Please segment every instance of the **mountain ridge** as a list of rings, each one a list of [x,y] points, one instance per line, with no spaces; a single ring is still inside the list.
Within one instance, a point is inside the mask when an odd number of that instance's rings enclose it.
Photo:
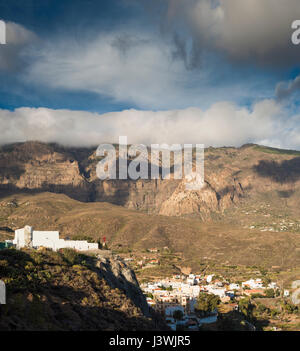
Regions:
[[[96,166],[99,160],[93,148],[68,148],[55,144],[49,144],[37,142],[24,142],[0,147],[0,190],[2,195],[20,192],[35,193],[48,191],[56,193],[63,193],[77,200],[84,202],[108,202],[128,208],[169,216],[198,216],[205,220],[209,219],[214,212],[222,213],[227,209],[238,205],[241,199],[254,198],[260,193],[276,190],[290,194],[291,199],[297,197],[297,192],[300,187],[300,152],[288,150],[283,150],[252,144],[245,145],[239,148],[228,147],[224,148],[206,148],[205,153],[205,187],[200,191],[184,191],[184,181],[180,180],[110,180],[102,181],[96,177]]]

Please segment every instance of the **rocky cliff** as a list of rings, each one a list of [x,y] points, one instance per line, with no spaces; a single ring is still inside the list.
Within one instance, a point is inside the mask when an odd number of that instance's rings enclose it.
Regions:
[[[56,145],[51,145],[34,142],[28,142],[1,147],[0,153],[0,188],[2,194],[18,192],[43,192],[48,191],[65,194],[75,199],[86,202],[108,202],[132,209],[169,216],[197,215],[204,219],[210,218],[212,213],[222,213],[228,208],[238,205],[241,199],[253,198],[259,194],[277,190],[283,194],[288,194],[288,198],[296,198],[297,191],[300,187],[300,153],[292,151],[274,149],[262,147],[255,145],[249,145],[239,148],[209,148],[205,150],[205,187],[199,191],[186,191],[184,181],[178,180],[118,180],[100,181],[96,176],[96,166],[99,160],[95,155],[95,149],[71,149]]]
[[[144,295],[142,294],[137,280],[134,271],[128,267],[120,257],[115,257],[108,251],[104,250],[102,253],[97,255],[96,267],[99,268],[99,275],[103,277],[108,283],[112,287],[124,291],[126,295],[141,310],[145,316],[150,316],[149,308]]]

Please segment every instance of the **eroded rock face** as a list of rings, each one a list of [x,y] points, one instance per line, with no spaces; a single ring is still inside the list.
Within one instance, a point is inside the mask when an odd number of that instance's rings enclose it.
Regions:
[[[119,289],[124,291],[127,297],[142,311],[145,316],[149,316],[149,309],[145,297],[142,293],[135,275],[134,271],[129,268],[120,257],[114,257],[111,253],[107,251],[103,251],[103,254],[99,254],[97,257],[96,267],[100,268],[100,275],[108,282],[111,287]]]
[[[273,190],[292,193],[300,186],[300,167],[299,156],[293,154],[262,152],[260,148],[254,145],[245,146],[241,148],[221,148],[217,149],[209,148],[205,151],[205,185],[200,191],[185,191],[185,180],[116,180],[100,181],[96,175],[96,167],[99,160],[95,155],[95,148],[87,149],[70,149],[55,145],[36,142],[28,142],[3,147],[0,151],[0,188],[3,193],[22,191],[63,193],[77,200],[88,202],[108,202],[128,208],[169,216],[197,215],[205,219],[209,218],[212,212],[222,212],[231,206],[238,205],[241,198]]]
[[[60,150],[56,151],[54,146],[33,142],[18,144],[8,149],[4,148],[0,155],[0,183],[3,189],[11,191],[25,190],[28,191],[45,191],[62,192],[75,198],[82,201],[88,201],[89,192],[90,186],[81,173],[79,167],[78,161],[74,159],[71,155]]]

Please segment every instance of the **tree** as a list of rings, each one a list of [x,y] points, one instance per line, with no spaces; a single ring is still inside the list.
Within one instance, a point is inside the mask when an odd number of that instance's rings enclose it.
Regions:
[[[197,302],[195,306],[195,310],[201,314],[207,314],[212,312],[216,309],[220,302],[220,300],[219,296],[212,294],[203,293],[201,292],[198,297]]]
[[[257,306],[257,310],[259,314],[262,314],[267,311],[267,307],[264,305],[260,303],[258,303]]]
[[[259,293],[253,293],[255,294],[251,294],[251,299],[260,298],[264,298],[265,296]]]
[[[283,301],[281,304],[282,310],[287,313],[290,314],[292,314],[298,311],[298,307],[295,305],[287,301]]]
[[[252,303],[250,298],[244,298],[240,300],[238,306],[239,304],[239,309],[242,314],[249,320],[253,319],[253,311],[255,307]]]
[[[275,293],[274,289],[266,289],[265,292],[267,298],[273,298],[275,297]]]
[[[173,318],[176,320],[181,320],[183,317],[183,312],[180,310],[175,310],[173,314]]]

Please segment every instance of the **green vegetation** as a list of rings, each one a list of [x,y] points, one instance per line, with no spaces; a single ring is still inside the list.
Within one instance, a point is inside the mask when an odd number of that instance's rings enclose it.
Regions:
[[[200,293],[198,297],[197,302],[195,306],[196,313],[200,314],[201,315],[206,315],[211,313],[215,311],[220,303],[220,298],[214,294]]]
[[[243,314],[246,319],[251,321],[253,318],[253,310],[255,309],[255,305],[252,302],[250,298],[244,298],[240,300],[238,304],[240,312]]]
[[[288,301],[284,300],[281,303],[281,307],[283,311],[289,314],[297,313],[298,311],[298,306],[295,305]]]
[[[295,150],[289,150],[274,148],[265,146],[255,145],[254,148],[255,150],[260,151],[266,153],[284,155],[288,155],[299,156],[300,154],[300,152]]]
[[[274,289],[266,289],[265,292],[265,294],[267,298],[273,298],[275,297],[275,293]]]

